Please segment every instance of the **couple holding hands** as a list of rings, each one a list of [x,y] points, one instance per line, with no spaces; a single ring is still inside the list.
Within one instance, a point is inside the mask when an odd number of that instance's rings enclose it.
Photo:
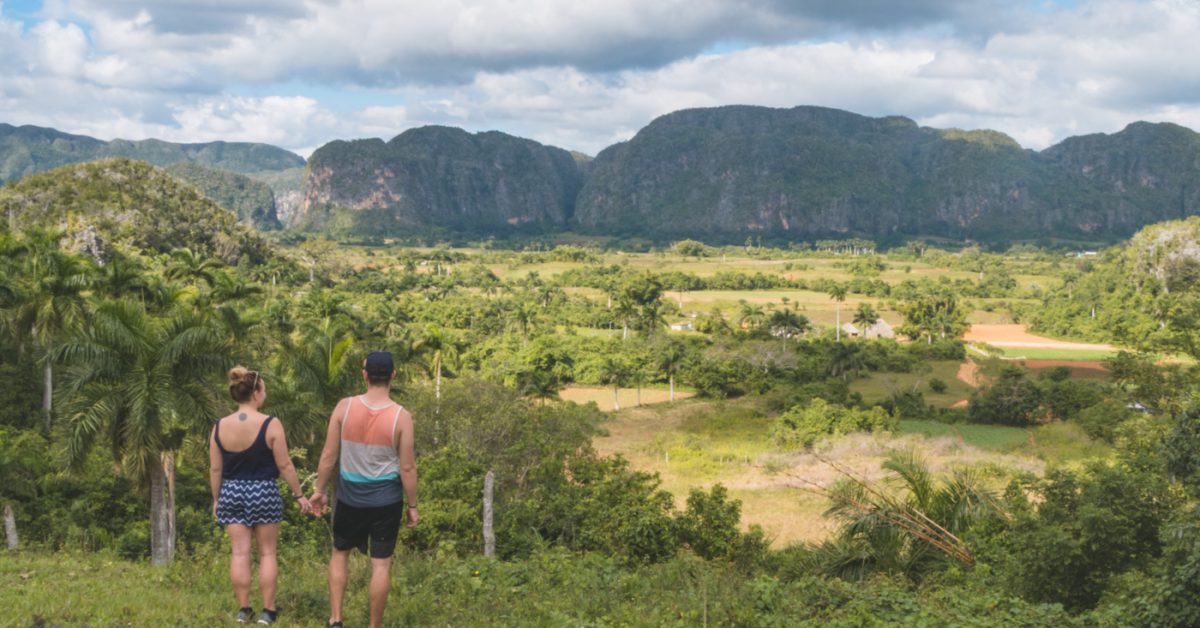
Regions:
[[[331,413],[313,494],[305,498],[289,453],[281,421],[258,410],[266,398],[266,386],[259,372],[236,367],[229,372],[230,395],[239,408],[215,423],[210,439],[210,481],[212,488],[214,518],[227,530],[232,546],[230,577],[239,606],[238,623],[254,622],[254,612],[249,603],[251,583],[251,544],[257,544],[259,559],[259,585],[264,607],[256,622],[273,624],[279,615],[275,603],[277,572],[276,545],[284,505],[275,479],[282,475],[303,513],[320,517],[328,506],[333,506],[333,548],[328,570],[331,614],[327,626],[340,628],[349,554],[354,547],[371,556],[372,573],[369,588],[371,627],[380,626],[390,585],[390,566],[401,522],[412,528],[419,522],[412,414],[390,398],[389,389],[396,372],[389,352],[375,351],[365,359],[362,374],[368,388],[364,394],[342,399]],[[339,469],[335,504],[330,504],[325,492],[335,468]]]

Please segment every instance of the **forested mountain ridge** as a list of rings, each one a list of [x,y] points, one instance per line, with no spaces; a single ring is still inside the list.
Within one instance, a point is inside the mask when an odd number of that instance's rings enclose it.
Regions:
[[[187,162],[180,162],[167,167],[166,172],[196,186],[208,198],[234,213],[242,222],[262,230],[274,230],[282,227],[277,214],[276,196],[269,185],[259,180],[228,171],[208,168]]]
[[[927,128],[899,115],[877,118],[821,107],[769,108],[746,105],[677,111],[656,119],[629,140],[604,149],[594,160],[576,159],[573,165],[553,149],[498,133],[473,135],[443,127],[413,129],[387,143],[377,140],[331,143],[315,152],[305,186],[305,206],[342,216],[339,226],[355,232],[423,225],[492,230],[515,224],[617,235],[648,235],[662,238],[762,234],[801,238],[854,236],[883,239],[911,236],[937,236],[984,241],[1047,237],[1113,239],[1128,236],[1146,224],[1200,214],[1200,134],[1174,124],[1133,123],[1119,133],[1073,137],[1040,152],[1025,149],[1007,135],[994,131]],[[319,216],[303,224],[320,229],[328,222]],[[576,199],[568,196],[578,179],[584,181]],[[540,148],[553,157],[534,159]]]
[[[1072,137],[1042,151],[1027,150],[997,131],[928,128],[900,116],[873,118],[835,109],[803,106],[784,110],[743,105],[678,111],[656,119],[629,140],[604,149],[595,158],[494,131],[472,134],[458,128],[433,126],[410,129],[387,142],[377,139],[329,142],[308,160],[265,144],[173,144],[156,140],[107,142],[37,127],[0,125],[0,182],[62,163],[122,155],[160,165],[184,163],[215,170],[246,173],[275,190],[270,211],[257,187],[222,175],[201,177],[210,184],[223,180],[209,196],[261,228],[285,226],[359,234],[387,234],[422,226],[477,233],[502,233],[516,227],[670,239],[692,237],[729,240],[756,234],[796,240],[861,236],[879,241],[928,236],[991,242],[1044,238],[1111,240],[1127,237],[1145,225],[1200,214],[1200,134],[1177,124],[1134,122],[1118,133]]]
[[[409,129],[386,143],[378,139],[330,142],[312,153],[304,185],[305,197],[295,224],[313,228],[332,228],[363,232],[387,231],[417,225],[434,225],[460,229],[499,228],[531,223],[552,228],[568,228],[583,175],[575,157],[566,151],[495,131],[472,134],[458,128],[431,126]]]
[[[176,143],[153,139],[134,141],[119,139],[107,142],[91,137],[66,133],[54,129],[34,126],[16,126],[0,123],[0,184],[8,183],[34,173],[46,171],[65,164],[84,162],[109,157],[125,157],[163,166],[184,162],[242,174],[302,167],[306,164],[303,158],[286,150],[265,144],[240,142]]]
[[[148,163],[121,158],[113,158],[68,166],[26,177],[17,182],[0,188],[0,212],[6,229],[14,232],[31,228],[63,229],[75,248],[103,260],[111,243],[119,243],[149,252],[166,253],[186,247],[198,254],[215,257],[226,263],[235,263],[245,258],[250,262],[264,262],[269,254],[266,242],[251,229],[238,223],[237,216],[203,195],[199,189]]]

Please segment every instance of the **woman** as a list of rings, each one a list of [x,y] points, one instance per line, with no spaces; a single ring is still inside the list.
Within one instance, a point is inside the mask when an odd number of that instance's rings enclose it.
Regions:
[[[310,512],[310,505],[303,495],[296,471],[290,459],[284,431],[280,421],[258,411],[266,397],[266,387],[260,373],[238,366],[229,371],[229,393],[238,406],[236,412],[218,420],[210,438],[210,479],[213,497],[213,513],[219,524],[226,527],[232,546],[230,576],[239,607],[237,622],[242,623],[252,621],[254,612],[249,603],[251,580],[251,561],[250,552],[252,537],[257,543],[259,559],[259,584],[264,606],[257,623],[270,625],[278,618],[275,603],[277,571],[276,546],[284,506],[275,480],[282,474],[302,512]]]

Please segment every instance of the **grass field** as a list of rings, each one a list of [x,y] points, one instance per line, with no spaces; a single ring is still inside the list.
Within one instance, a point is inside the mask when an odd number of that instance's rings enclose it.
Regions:
[[[613,410],[614,397],[612,388],[581,386],[571,386],[562,390],[559,395],[562,399],[579,403],[595,402],[600,409],[606,411]],[[665,403],[669,402],[670,396],[669,390],[665,388],[642,388],[640,392],[640,405],[638,389],[633,388],[620,388],[617,397],[620,406],[624,408],[650,404]],[[677,401],[692,397],[696,393],[676,388],[675,397]]]
[[[1086,362],[1097,362],[1117,355],[1115,351],[1088,350],[1048,348],[1016,347],[996,347],[997,351],[1006,358],[1015,359],[1022,358],[1032,360],[1048,360]]]
[[[520,561],[502,561],[478,556],[463,558],[398,554],[393,563],[384,626],[621,626],[702,625],[705,617],[714,625],[732,625],[753,610],[755,595],[746,579],[726,565],[682,558],[663,565],[625,569],[597,555],[577,555],[550,550]],[[145,562],[129,562],[105,554],[33,552],[0,552],[0,605],[5,610],[0,625],[45,628],[64,626],[174,626],[201,627],[233,625],[236,605],[228,580],[227,549],[178,556],[172,565],[158,569]],[[329,615],[324,556],[281,545],[277,626],[324,626]],[[370,569],[367,557],[353,552],[343,618],[346,626],[367,626],[366,595]],[[774,616],[769,625],[794,625],[812,613],[799,607]],[[252,592],[253,608],[261,609],[261,598]]]
[[[762,525],[777,547],[799,541],[814,541],[827,538],[834,526],[821,516],[828,503],[809,489],[815,486],[827,486],[842,476],[820,458],[833,461],[863,477],[875,480],[885,477],[880,465],[890,450],[912,448],[922,455],[934,473],[945,473],[959,466],[983,469],[998,489],[1017,472],[1041,473],[1048,464],[1068,464],[1097,455],[1105,455],[1107,448],[1094,442],[1072,425],[1052,424],[1031,429],[963,424],[951,425],[927,421],[903,421],[897,434],[855,434],[818,443],[814,452],[783,451],[768,440],[772,418],[766,414],[760,399],[717,401],[692,399],[674,404],[622,409],[605,426],[609,434],[595,441],[600,453],[624,455],[635,468],[659,474],[664,488],[672,493],[681,507],[689,490],[721,483],[743,504],[743,526]]]
[[[889,398],[896,392],[915,389],[922,392],[927,403],[940,407],[951,407],[957,402],[968,398],[974,389],[956,376],[962,362],[944,360],[928,362],[929,371],[919,373],[872,373],[867,377],[855,380],[850,385],[851,391],[860,393],[866,403],[874,403]],[[939,393],[933,392],[929,387],[930,380],[937,378],[947,385],[945,392]]]

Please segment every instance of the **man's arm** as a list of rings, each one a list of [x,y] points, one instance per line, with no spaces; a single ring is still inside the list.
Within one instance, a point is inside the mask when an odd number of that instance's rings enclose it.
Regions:
[[[400,463],[400,472],[407,506],[407,527],[415,527],[419,519],[417,508],[417,488],[418,478],[415,460],[413,424],[412,416],[406,409],[399,414],[397,427],[399,434],[397,449]]]
[[[331,478],[339,459],[342,421],[349,399],[342,399],[331,413],[325,443],[320,458],[314,491],[309,500],[314,511],[318,514],[324,509],[328,501],[325,494],[325,490]]]

